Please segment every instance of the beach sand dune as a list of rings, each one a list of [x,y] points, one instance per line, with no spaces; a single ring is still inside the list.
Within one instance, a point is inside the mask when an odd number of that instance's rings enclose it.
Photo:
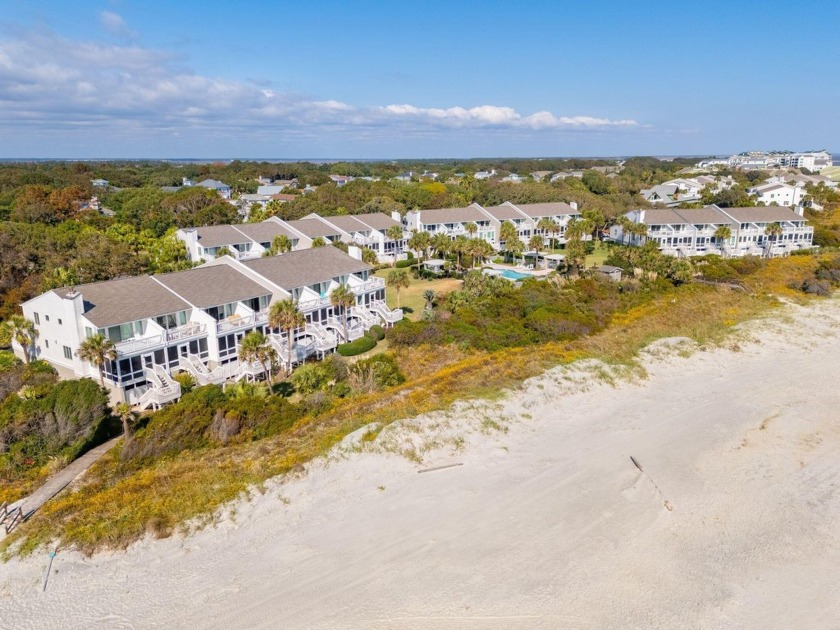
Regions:
[[[0,626],[7,628],[676,628],[840,628],[840,302],[833,300],[805,308],[788,305],[783,316],[745,326],[733,347],[678,353],[685,343],[660,343],[646,353],[646,377],[610,383],[596,365],[551,370],[500,401],[460,403],[448,411],[386,428],[373,444],[356,449],[349,443],[296,480],[271,483],[267,493],[242,503],[217,526],[184,538],[142,542],[121,553],[83,558],[71,552],[59,552],[46,594],[40,591],[47,553],[0,566]],[[410,444],[415,460],[393,453]],[[423,469],[459,464],[418,474]]]

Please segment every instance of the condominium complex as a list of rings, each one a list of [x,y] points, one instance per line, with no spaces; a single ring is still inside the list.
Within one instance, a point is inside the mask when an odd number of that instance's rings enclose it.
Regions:
[[[642,245],[650,241],[656,243],[663,254],[681,257],[715,254],[733,257],[751,255],[766,257],[784,256],[794,251],[813,248],[813,229],[801,215],[788,208],[775,206],[738,208],[721,208],[712,204],[703,208],[687,209],[648,209],[631,211],[625,215],[630,222],[647,226],[645,234],[637,234],[624,229],[620,223],[611,227],[611,236],[614,241],[629,245]]]
[[[475,202],[467,207],[411,211],[406,213],[405,222],[408,229],[414,231],[423,231],[433,234],[443,234],[451,238],[470,235],[469,223],[475,225],[474,237],[484,239],[496,249],[503,249],[505,244],[501,237],[501,227],[503,223],[509,222],[516,226],[520,239],[526,244],[533,235],[543,236],[545,241],[556,237],[556,243],[565,243],[565,233],[569,222],[573,219],[579,219],[581,215],[575,202],[568,204],[564,202],[517,204],[506,202],[500,205],[484,207]],[[552,231],[539,226],[541,219],[546,219],[553,224]]]
[[[390,325],[402,318],[402,312],[385,306],[385,281],[370,275],[371,267],[333,247],[323,247],[242,261],[226,255],[188,271],[125,278],[52,290],[22,304],[24,316],[35,323],[38,335],[31,354],[52,364],[63,378],[98,377],[98,369],[76,356],[80,342],[98,333],[114,342],[118,358],[104,364],[105,381],[115,398],[143,407],[156,407],[180,397],[180,384],[171,377],[180,370],[191,374],[200,385],[261,375],[263,366],[238,361],[239,343],[249,331],[266,333],[282,364],[297,364],[312,356],[324,356],[344,340],[344,313],[332,305],[330,295],[339,286],[347,286],[355,295],[357,303],[346,312],[348,340],[358,339],[374,324]],[[307,323],[289,337],[286,332],[268,328],[268,310],[273,301],[294,298]]]
[[[186,245],[189,258],[195,261],[212,261],[223,248],[236,260],[245,260],[262,256],[270,249],[275,238],[280,235],[288,238],[293,250],[309,249],[318,237],[326,242],[338,242],[370,248],[375,251],[380,262],[391,262],[404,256],[406,238],[403,231],[397,239],[389,235],[393,228],[403,229],[400,219],[381,213],[323,217],[313,213],[299,220],[285,221],[277,217],[271,217],[264,222],[213,226],[179,229],[177,235]]]

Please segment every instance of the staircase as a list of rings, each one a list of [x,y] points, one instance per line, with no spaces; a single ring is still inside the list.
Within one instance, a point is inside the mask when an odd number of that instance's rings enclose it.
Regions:
[[[179,383],[173,379],[163,367],[159,365],[154,365],[153,368],[145,368],[145,376],[148,383],[148,388],[142,395],[136,404],[142,409],[146,409],[150,407],[158,409],[164,404],[177,400],[181,395],[181,388]]]
[[[384,319],[386,323],[393,324],[403,319],[403,313],[402,309],[389,309],[385,303],[381,301],[370,303],[369,309]]]
[[[291,356],[292,366],[289,365],[289,351],[287,341],[278,335],[269,335],[269,341],[273,348],[277,351],[279,360],[288,370],[296,364],[303,363],[306,358],[317,352],[322,352],[319,348],[319,339],[313,335],[313,339],[309,342],[299,338],[293,343]],[[328,344],[325,340],[324,344]]]
[[[234,362],[219,366],[211,371],[197,355],[188,355],[185,357],[181,357],[179,363],[179,367],[194,377],[196,381],[199,385],[220,384],[226,381],[237,376],[239,366]]]
[[[363,324],[365,328],[370,328],[371,326],[380,324],[380,318],[365,307],[360,306],[356,306],[351,308],[348,314],[348,317],[354,317],[359,319]]]
[[[335,334],[329,331],[318,323],[311,323],[306,325],[304,332],[315,339],[317,352],[322,355],[334,349],[338,344],[338,340]]]
[[[342,340],[344,343],[344,329],[343,322],[335,317],[333,316],[328,318],[324,324],[325,328],[334,330],[337,338]],[[349,321],[347,329],[349,338],[348,342],[358,339],[364,335],[364,330],[363,326],[352,326]]]

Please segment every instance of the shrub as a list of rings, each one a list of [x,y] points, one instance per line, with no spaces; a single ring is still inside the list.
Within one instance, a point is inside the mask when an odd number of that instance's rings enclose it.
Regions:
[[[180,384],[182,393],[183,394],[189,393],[192,389],[196,387],[197,383],[192,375],[186,372],[180,372],[173,377],[175,381],[176,381]]]
[[[407,268],[412,267],[415,263],[414,258],[406,260],[400,260],[395,263],[395,267],[398,269]]]
[[[20,364],[22,362],[10,351],[4,350],[0,352],[0,371],[5,371],[11,368]]]
[[[350,368],[349,375],[350,385],[354,390],[367,393],[380,389],[401,384],[406,380],[400,369],[395,357],[391,354],[381,354],[360,361]]]
[[[385,331],[383,327],[379,325],[373,325],[368,331],[368,336],[369,336],[377,341],[381,340],[385,338]]]
[[[367,352],[375,347],[377,342],[372,337],[364,336],[352,342],[338,345],[337,350],[338,354],[346,357],[355,356]]]
[[[807,279],[802,284],[800,289],[806,293],[822,296],[828,296],[830,293],[830,285],[828,281],[816,279]]]

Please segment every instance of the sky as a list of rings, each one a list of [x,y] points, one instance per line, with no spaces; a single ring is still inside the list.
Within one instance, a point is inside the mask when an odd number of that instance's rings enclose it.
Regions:
[[[762,149],[826,149],[840,153],[840,86],[835,67],[840,54],[840,0],[816,0],[802,4],[772,0],[642,1],[568,0],[517,2],[388,1],[116,0],[0,0],[0,158],[344,158],[353,159],[660,155],[710,155]]]

